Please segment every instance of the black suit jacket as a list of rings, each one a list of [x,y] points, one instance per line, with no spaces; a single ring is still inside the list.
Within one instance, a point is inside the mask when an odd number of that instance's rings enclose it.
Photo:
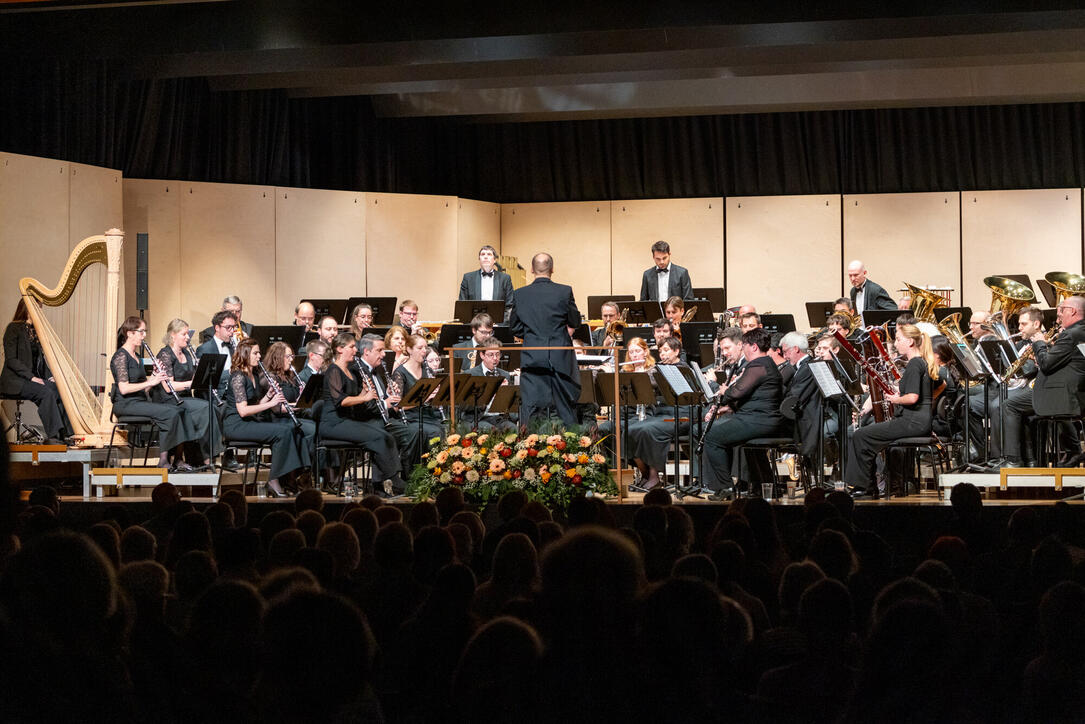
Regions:
[[[471,370],[475,366],[480,365],[482,348],[474,346],[473,340],[469,339],[462,342],[456,343],[453,347],[452,353],[454,358],[462,359],[464,360],[462,368],[465,371]],[[477,351],[474,361],[474,365],[471,365],[470,358],[470,354],[473,349]]]
[[[885,289],[881,286],[867,278],[864,288],[864,308],[861,310],[856,310],[860,313],[870,310],[879,310],[890,311],[898,309],[897,305]],[[853,285],[850,290],[850,298],[854,309],[858,291]]]
[[[539,347],[554,346],[571,347],[571,339],[567,328],[580,325],[581,318],[570,286],[555,283],[545,277],[541,277],[517,291],[517,300],[510,317],[510,326],[514,334],[524,339],[524,347]],[[570,350],[553,350],[537,351],[525,350],[521,356],[521,368],[525,373],[546,374],[554,372],[567,381],[570,391],[575,389],[575,396],[579,395],[580,379],[574,351]]]
[[[7,325],[3,339],[3,345],[5,358],[2,372],[0,372],[0,389],[4,394],[19,395],[24,381],[30,381],[34,376],[41,376],[34,371],[33,345],[25,322],[12,322]]]
[[[1064,330],[1050,347],[1043,341],[1033,343],[1034,355],[1038,371],[1033,392],[1033,406],[1038,415],[1068,414],[1079,415],[1085,410],[1085,356],[1077,349],[1077,345],[1085,342],[1085,322],[1079,321]]]
[[[692,299],[693,295],[689,272],[683,267],[671,263],[668,287],[668,297],[678,296],[684,299]],[[640,295],[640,301],[656,301],[665,302],[667,299],[658,299],[657,267],[653,266],[645,271],[642,276],[642,285]]]
[[[481,300],[481,268],[463,275],[460,286],[458,300]],[[506,308],[513,303],[514,292],[511,278],[508,274],[494,269],[493,299],[505,301]]]
[[[469,373],[472,376],[485,376],[485,367],[481,364],[479,364],[471,369]],[[511,377],[509,372],[497,366],[494,371],[498,373],[499,376],[507,380]]]
[[[795,425],[801,453],[807,456],[816,455],[818,430],[822,420],[822,407],[823,401],[809,364],[812,360],[808,357],[793,374],[786,396],[793,401],[795,412]]]
[[[214,326],[210,326],[200,332],[199,341],[201,345],[210,340],[214,335]],[[241,329],[246,337],[251,336],[253,329],[253,325],[247,322],[241,321]]]

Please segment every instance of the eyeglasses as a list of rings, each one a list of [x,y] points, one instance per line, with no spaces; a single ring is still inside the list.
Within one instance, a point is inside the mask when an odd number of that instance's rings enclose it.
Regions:
[[[230,325],[222,324],[224,325],[220,325],[223,329],[231,331],[236,329],[238,325]]]

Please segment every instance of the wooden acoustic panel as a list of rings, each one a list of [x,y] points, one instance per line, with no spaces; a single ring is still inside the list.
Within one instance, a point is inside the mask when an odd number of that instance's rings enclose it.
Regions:
[[[124,258],[125,292],[127,304],[125,314],[136,308],[136,257],[138,233],[148,233],[148,311],[145,317],[148,321],[148,341],[161,340],[171,319],[181,316],[197,331],[192,340],[194,344],[198,344],[198,332],[207,326],[210,320],[190,319],[180,314],[182,293],[180,269],[182,265],[181,242],[181,182],[153,180],[125,179],[123,185],[125,243]]]
[[[211,316],[220,309],[223,298],[231,295],[240,297],[243,303],[243,320],[255,324],[267,324],[275,321],[275,203],[273,187],[263,186],[185,182],[178,190],[181,195],[180,207],[181,251],[181,316],[187,320],[193,329],[201,330],[209,326]]]
[[[1034,280],[1052,271],[1082,273],[1082,242],[1081,189],[1073,188],[1025,190],[962,192],[962,250],[965,291],[965,304],[977,309],[989,309],[992,294],[982,281],[986,276],[1008,274],[1028,274],[1039,306],[1048,307]]]
[[[533,280],[530,267],[532,257],[539,252],[548,252],[554,259],[554,282],[572,285],[578,308],[582,315],[587,314],[587,296],[611,293],[611,225],[610,202],[566,202],[501,205],[502,254],[517,256],[527,271],[528,284]]]
[[[895,301],[900,301],[904,282],[917,286],[951,286],[953,304],[958,304],[961,298],[960,255],[959,193],[925,193],[845,195],[843,199],[844,266],[857,259],[863,261],[868,271],[868,278],[884,287]],[[844,274],[842,290],[845,294],[851,288]]]
[[[463,274],[478,268],[478,253],[480,248],[485,245],[493,246],[497,251],[497,255],[501,256],[501,227],[500,204],[460,198],[457,201],[458,210],[457,225],[457,260],[455,272],[456,284],[461,279]],[[519,262],[524,266],[524,259]]]
[[[291,324],[297,302],[303,298],[346,298],[366,295],[366,203],[365,193],[293,188],[275,188],[275,313],[268,323]]]
[[[689,269],[693,287],[724,287],[724,253],[723,198],[717,197],[615,201],[611,205],[612,233],[612,293],[639,295],[643,272],[653,265],[651,247],[657,240],[667,241],[671,248],[672,262]]]
[[[448,196],[367,193],[366,200],[367,295],[372,296],[396,296],[399,300],[412,299],[419,304],[419,321],[451,320],[459,281],[453,272],[457,267],[457,198]]]
[[[760,313],[793,314],[798,330],[808,329],[805,301],[828,301],[839,296],[841,274],[840,197],[836,195],[793,196],[732,197],[727,199],[726,225],[727,229],[727,302],[729,306],[753,304]]]

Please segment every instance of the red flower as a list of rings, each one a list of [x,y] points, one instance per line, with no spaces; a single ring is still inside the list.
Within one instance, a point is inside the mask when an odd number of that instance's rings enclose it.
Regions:
[[[578,474],[577,474],[573,476],[572,481],[574,485],[580,485],[582,481],[582,476]]]
[[[461,442],[461,447],[466,448],[470,447],[472,444],[473,440],[465,438]]]
[[[453,477],[453,482],[458,485],[463,485],[465,480],[463,475],[458,475]]]
[[[554,446],[557,450],[561,451],[565,449],[566,448],[566,444],[564,440],[559,440]]]
[[[529,448],[528,451],[528,456],[531,457],[537,457],[538,453],[538,450],[534,448]]]
[[[522,474],[520,470],[513,470],[512,473],[512,477],[515,479],[520,478]]]
[[[506,447],[502,449],[500,453],[501,457],[506,458],[510,457],[513,453],[511,448]]]

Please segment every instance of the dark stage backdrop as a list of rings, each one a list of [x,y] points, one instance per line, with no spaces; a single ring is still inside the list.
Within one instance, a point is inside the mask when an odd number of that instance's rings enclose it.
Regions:
[[[498,202],[537,202],[706,196],[900,192],[1085,186],[1085,103],[836,111],[537,123],[475,124],[449,119],[380,119],[365,98],[291,99],[279,91],[212,93],[203,79],[120,82],[105,62],[8,62],[0,79],[0,150],[116,168],[129,178],[155,178],[403,193],[446,194]]]

